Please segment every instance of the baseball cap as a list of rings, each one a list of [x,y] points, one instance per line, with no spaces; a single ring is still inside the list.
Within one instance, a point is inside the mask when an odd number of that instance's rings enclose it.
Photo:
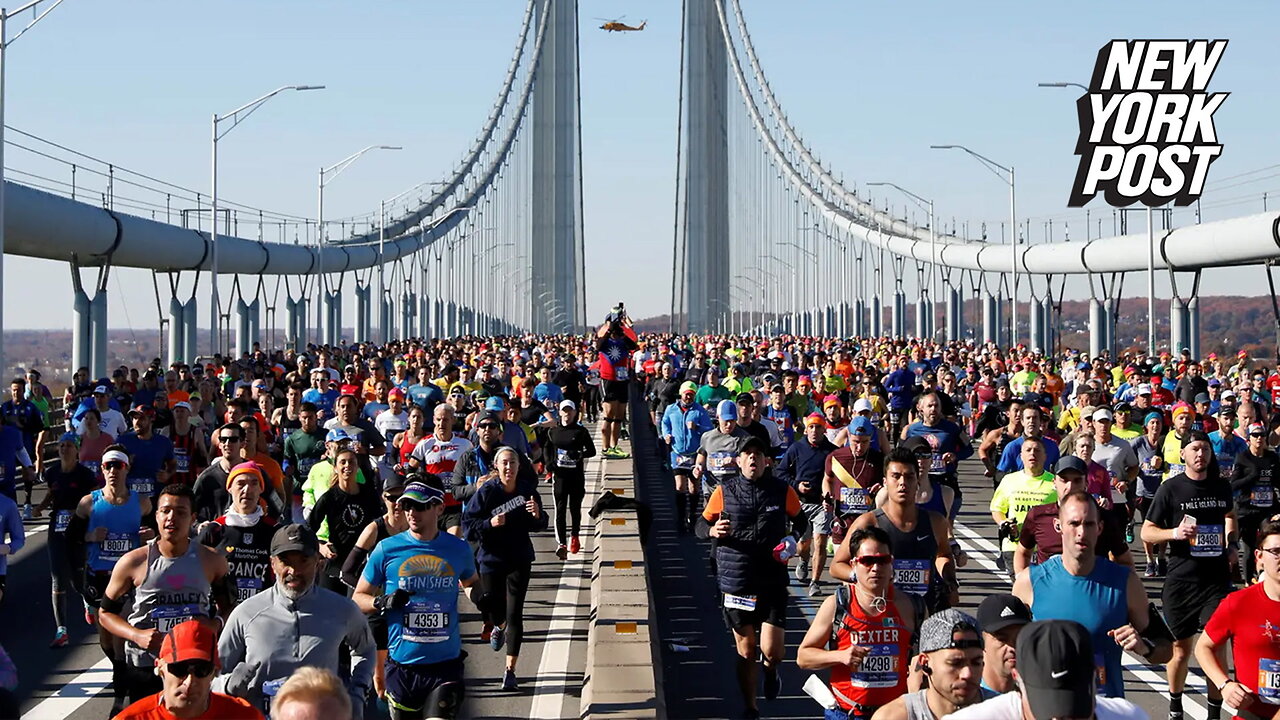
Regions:
[[[1193,399],[1193,402],[1197,404],[1202,403],[1207,404],[1211,402],[1211,399],[1207,393],[1197,393]]]
[[[785,387],[780,383],[774,382],[769,388],[769,393],[781,392],[785,392]]]
[[[1267,433],[1266,427],[1260,423],[1253,423],[1248,426],[1247,434],[1250,436],[1259,436],[1266,437]]]
[[[959,610],[950,608],[938,612],[930,616],[922,623],[919,633],[919,652],[926,653],[952,648],[981,647],[981,628],[978,620]],[[956,641],[953,634],[963,630],[969,630],[978,634],[977,641]]]
[[[393,472],[388,474],[384,480],[382,489],[384,494],[394,491],[402,491],[408,483],[406,477],[398,472]]]
[[[505,404],[501,397],[489,397],[485,402],[484,409],[487,411],[499,412],[505,409]]]
[[[442,491],[427,484],[422,482],[412,482],[406,486],[401,496],[400,501],[407,500],[430,506],[444,503],[444,495]]]
[[[326,436],[326,442],[341,442],[352,439],[346,431],[339,427],[335,427],[328,432]]]
[[[755,401],[754,396],[748,392],[740,392],[734,398],[736,403],[755,405]]]
[[[172,410],[182,409],[191,410],[191,407],[189,403],[185,401],[180,401],[175,403]]]
[[[1153,394],[1151,385],[1147,384],[1139,384],[1137,388],[1137,395],[1151,395]]]
[[[767,443],[754,435],[742,438],[736,446],[736,454],[740,454],[756,450],[766,454],[770,451]]]
[[[1128,412],[1132,412],[1132,406],[1130,403],[1121,401],[1123,402],[1116,403],[1113,409],[1114,413]]]
[[[1181,442],[1181,448],[1186,448],[1191,444],[1197,442],[1212,443],[1207,433],[1199,430],[1192,430],[1185,435]]]
[[[1065,472],[1070,471],[1078,472],[1083,475],[1087,475],[1087,465],[1081,458],[1071,455],[1066,455],[1060,457],[1054,465],[1053,469],[1054,475],[1061,475]]]
[[[1096,669],[1091,639],[1086,629],[1077,622],[1066,620],[1047,620],[1029,623],[1020,633],[1017,643],[1018,672],[1027,691],[1025,697],[1036,717],[1092,717],[1094,710]]]
[[[158,658],[167,663],[177,663],[195,660],[217,662],[217,639],[214,631],[210,626],[192,618],[177,625],[164,637]]]
[[[861,435],[872,436],[874,432],[870,418],[859,416],[850,421],[848,433],[855,435]]]
[[[682,394],[688,392],[697,392],[698,386],[694,382],[690,381],[684,381],[680,386],[678,391]]]
[[[1232,389],[1227,389],[1222,392],[1221,397],[1222,400],[1234,399],[1236,397],[1236,393]]]
[[[1221,381],[1217,378],[1212,378],[1206,383],[1210,387],[1216,387],[1221,386]]]
[[[340,396],[347,396],[345,395],[355,396],[359,395],[359,387],[352,384],[345,384],[340,387]]]
[[[501,422],[501,419],[498,413],[490,410],[486,410],[478,414],[476,421],[477,426],[483,422],[488,421]]]
[[[1080,419],[1089,419],[1091,420],[1099,408],[1096,406],[1090,405],[1082,408],[1080,414]]]
[[[318,551],[318,541],[313,531],[301,524],[289,524],[280,528],[274,533],[270,546],[270,552],[272,556],[278,556],[290,552],[301,552],[307,555],[315,555]]]
[[[101,394],[103,395],[108,394],[108,388],[104,385],[99,385],[93,389],[93,394]]]
[[[1104,420],[1109,421],[1113,421],[1113,415],[1111,410],[1105,407],[1097,407],[1091,416],[1093,420],[1098,421]]]
[[[988,596],[982,601],[978,608],[977,616],[982,630],[989,633],[994,633],[1007,627],[1015,625],[1024,625],[1032,622],[1032,614],[1023,601],[1012,594],[997,594]]]
[[[916,455],[931,455],[933,451],[927,440],[920,436],[914,436],[906,439],[899,443],[899,448]]]
[[[140,415],[154,415],[155,413],[153,406],[146,404],[139,404],[131,408],[128,414],[129,416]]]
[[[571,408],[575,410],[577,409],[576,405],[573,400],[565,399],[559,403],[559,409]]]
[[[78,447],[80,444],[80,438],[75,432],[64,432],[58,439],[59,444],[66,442],[74,444]]]
[[[738,413],[736,403],[727,399],[722,401],[718,404],[716,413],[719,420],[738,420]]]
[[[861,398],[856,400],[853,406],[853,411],[855,414],[863,412],[872,412],[873,408],[869,399],[865,398]]]

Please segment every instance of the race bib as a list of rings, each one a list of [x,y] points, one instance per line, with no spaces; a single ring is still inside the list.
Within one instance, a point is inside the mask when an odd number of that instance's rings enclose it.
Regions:
[[[617,381],[625,381],[629,379],[629,369],[625,367],[617,367],[615,370],[615,377]]]
[[[1171,477],[1185,472],[1186,466],[1185,464],[1177,463],[1169,463],[1166,477]]]
[[[579,463],[575,455],[567,450],[557,448],[556,453],[556,467],[572,469],[578,467]]]
[[[708,465],[712,472],[718,474],[726,474],[731,473],[736,463],[736,457],[734,452],[723,451],[711,453],[708,458]]]
[[[128,483],[129,492],[138,494],[141,496],[150,497],[153,491],[154,479],[148,478],[129,478]]]
[[[672,466],[676,469],[690,469],[694,466],[695,456],[691,455],[687,455],[675,454],[675,460]]]
[[[184,451],[175,449],[174,455],[176,463],[176,472],[180,473],[184,473],[188,471],[190,466],[190,460],[188,454]]]
[[[158,606],[151,611],[151,617],[155,624],[155,630],[167,634],[177,625],[187,620],[206,615],[199,604],[185,604],[183,605],[164,605]]]
[[[1223,455],[1217,458],[1218,460],[1220,471],[1220,475],[1225,478],[1229,478],[1233,471],[1234,467],[1234,457]]]
[[[1274,487],[1270,485],[1255,485],[1250,494],[1250,502],[1254,507],[1267,508],[1273,504],[1275,498]]]
[[[134,540],[129,534],[121,533],[108,533],[107,537],[101,544],[99,555],[100,560],[116,562],[126,553],[134,549],[135,545]]]
[[[930,473],[943,473],[947,471],[946,464],[943,460],[943,454],[939,453],[933,453],[931,457],[931,462],[929,470]]]
[[[864,513],[870,511],[870,498],[868,492],[865,488],[857,487],[842,487],[840,490],[840,509],[842,513]]]
[[[900,668],[896,645],[872,645],[857,672],[850,675],[850,683],[855,686],[865,688],[888,688],[897,687]]]
[[[245,602],[263,589],[263,582],[257,578],[235,578],[235,601],[237,604]]]
[[[1224,550],[1225,525],[1208,525],[1202,524],[1197,527],[1197,533],[1191,540],[1191,557],[1220,557]]]
[[[100,471],[100,461],[82,461],[80,464],[88,469],[95,477],[99,475]],[[3,469],[0,467],[0,475],[3,475]]]
[[[1257,686],[1257,695],[1263,702],[1274,705],[1280,705],[1280,660],[1265,658],[1259,658],[1259,672]]]
[[[412,601],[405,607],[402,636],[406,641],[421,643],[435,643],[445,641],[450,635],[450,617],[440,602],[432,601]]]
[[[60,510],[54,517],[53,531],[56,533],[65,533],[70,521],[72,514],[72,510]]]
[[[925,595],[929,587],[930,573],[930,560],[893,559],[894,583],[896,588],[910,594],[920,596]]]
[[[724,600],[723,604],[726,609],[734,609],[746,611],[755,611],[757,604],[757,596],[742,596],[726,593],[724,596]]]

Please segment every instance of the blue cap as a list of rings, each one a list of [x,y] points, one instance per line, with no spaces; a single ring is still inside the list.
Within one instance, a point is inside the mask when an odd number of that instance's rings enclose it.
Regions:
[[[328,432],[326,438],[326,442],[339,442],[349,440],[351,439],[350,435],[341,428],[335,427]]]
[[[853,434],[870,436],[874,434],[873,426],[869,418],[862,416],[856,416],[849,424],[849,433]]]
[[[484,409],[489,411],[502,412],[505,408],[505,403],[501,397],[494,396],[489,398],[485,402]]]
[[[442,490],[433,487],[425,483],[418,482],[414,482],[407,485],[400,497],[399,501],[408,500],[426,505],[439,504],[444,504],[444,494]]]
[[[738,420],[738,411],[736,403],[732,400],[721,400],[717,407],[717,418],[720,420]]]
[[[70,442],[78,447],[80,444],[80,438],[75,432],[66,432],[61,435],[58,440],[59,444],[66,442]]]

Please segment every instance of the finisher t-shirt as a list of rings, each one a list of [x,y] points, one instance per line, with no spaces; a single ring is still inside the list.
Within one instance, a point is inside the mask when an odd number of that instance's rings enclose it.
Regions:
[[[462,651],[457,606],[459,583],[470,579],[476,572],[473,552],[466,541],[442,531],[431,541],[419,541],[406,531],[377,544],[364,569],[362,578],[388,595],[402,588],[413,595],[403,609],[387,611],[388,646],[391,659],[402,664],[436,663],[457,658]]]
[[[1210,479],[1195,481],[1180,473],[1164,481],[1157,490],[1146,519],[1162,529],[1173,529],[1189,517],[1196,522],[1197,532],[1191,540],[1173,540],[1168,543],[1170,558],[1167,579],[1193,583],[1200,586],[1229,583],[1229,567],[1226,556],[1228,546],[1225,525],[1225,515],[1232,510],[1232,492],[1229,484],[1221,480]]]
[[[1256,692],[1257,699],[1247,709],[1262,717],[1271,717],[1280,705],[1280,603],[1269,598],[1262,583],[1231,593],[1223,599],[1205,627],[1205,632],[1214,643],[1220,646],[1230,639],[1235,669],[1234,678]]]

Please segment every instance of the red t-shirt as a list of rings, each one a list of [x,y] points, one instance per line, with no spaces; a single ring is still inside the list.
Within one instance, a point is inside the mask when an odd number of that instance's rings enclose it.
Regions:
[[[198,717],[222,720],[263,720],[264,715],[245,700],[218,693],[212,693],[208,710]],[[134,703],[115,716],[114,720],[175,720],[175,716],[161,703],[163,692],[144,698]]]
[[[1232,593],[1222,600],[1205,627],[1205,632],[1214,643],[1220,645],[1231,639],[1235,678],[1265,702],[1254,701],[1248,710],[1263,717],[1273,717],[1280,713],[1280,603],[1268,598],[1263,584],[1259,583]]]
[[[1276,374],[1271,374],[1264,383],[1269,390],[1271,401],[1273,406],[1280,405],[1280,375]]]

